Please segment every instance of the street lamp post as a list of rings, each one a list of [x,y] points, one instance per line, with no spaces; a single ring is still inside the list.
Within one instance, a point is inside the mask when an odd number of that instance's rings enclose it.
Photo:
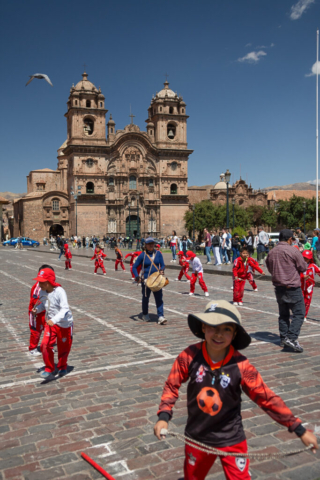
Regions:
[[[139,197],[137,197],[137,236],[139,242],[140,231],[139,218]]]
[[[193,247],[195,250],[195,205],[194,203],[192,207],[193,211]]]
[[[233,231],[235,227],[235,202],[236,204],[235,198],[232,199],[233,211]]]
[[[131,223],[130,208],[130,202],[129,204],[129,238],[131,238]]]
[[[153,213],[151,209],[151,238],[153,235]]]
[[[306,209],[306,201],[303,201],[304,218],[304,234],[306,234],[306,219],[305,215],[306,211],[305,213]]]
[[[78,196],[82,195],[81,194],[81,186],[78,186],[78,191],[74,192],[73,187],[72,185],[71,187],[71,195],[73,195],[75,202],[75,214],[76,230],[75,234],[77,237],[77,204]]]
[[[231,174],[227,168],[227,171],[225,173],[225,179],[227,186],[227,223],[226,227],[229,228],[229,184],[231,176]]]

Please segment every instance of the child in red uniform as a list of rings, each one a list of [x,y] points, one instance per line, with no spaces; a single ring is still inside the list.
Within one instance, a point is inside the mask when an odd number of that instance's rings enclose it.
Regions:
[[[103,275],[106,275],[106,271],[104,266],[103,259],[107,257],[107,255],[101,250],[100,246],[97,246],[95,250],[95,252],[91,260],[95,260],[95,267],[94,274],[98,274],[97,273],[98,268],[101,268],[103,272]]]
[[[188,324],[193,334],[204,341],[192,345],[182,351],[175,361],[165,384],[158,413],[159,419],[154,428],[154,432],[158,439],[164,438],[166,432],[160,430],[167,429],[169,421],[172,417],[172,410],[177,400],[181,384],[189,381],[187,389],[187,403],[188,417],[184,435],[191,439],[226,452],[247,454],[247,445],[241,417],[241,390],[275,421],[284,426],[291,432],[295,432],[306,446],[314,444],[313,453],[318,448],[317,440],[314,434],[304,428],[301,421],[293,415],[282,399],[269,389],[254,366],[237,350],[242,350],[250,344],[251,338],[242,326],[240,314],[236,308],[223,299],[208,303],[204,313],[188,314]],[[216,454],[203,452],[196,447],[185,445],[184,480],[204,480],[216,459]],[[219,456],[227,480],[250,480],[249,460],[243,457]]]
[[[129,257],[131,257],[130,260],[130,271],[132,276],[132,280],[135,280],[135,278],[133,274],[132,269],[134,263],[136,259],[142,252],[140,250],[139,252],[135,252],[129,253],[125,256],[125,259]]]
[[[156,244],[155,246],[155,250],[161,251],[161,248],[160,244]]]
[[[241,306],[243,305],[242,301],[243,297],[246,279],[249,279],[251,274],[253,280],[252,274],[248,270],[250,266],[252,270],[256,270],[263,275],[266,275],[260,268],[257,262],[253,258],[249,257],[248,249],[244,246],[241,250],[240,257],[236,258],[234,262],[233,269],[234,286],[233,287],[233,304]],[[256,288],[256,284],[254,283],[254,284]]]
[[[72,269],[71,263],[72,255],[70,249],[69,251],[69,247],[68,243],[65,243],[64,246],[64,254],[66,259],[65,262],[65,270]]]
[[[206,296],[210,296],[209,295],[208,289],[204,281],[203,276],[203,268],[202,264],[200,260],[196,255],[195,253],[189,250],[188,252],[187,250],[187,259],[192,267],[193,270],[192,275],[190,282],[190,291],[189,295],[193,297],[195,290],[195,286],[197,279],[199,279],[199,283]]]
[[[29,342],[29,353],[34,356],[39,356],[42,354],[38,350],[38,345],[40,340],[41,334],[45,327],[45,311],[35,315],[32,311],[34,307],[39,300],[40,290],[39,282],[36,282],[31,289],[30,295],[29,312],[30,341]],[[45,268],[49,268],[53,271],[55,270],[49,265],[44,264],[40,267],[39,271]]]
[[[189,268],[189,262],[184,254],[184,252],[183,251],[179,251],[177,255],[178,255],[179,259],[179,263],[181,267],[182,267],[178,277],[176,280],[180,282],[184,274],[186,277],[188,282],[190,282],[191,278],[188,274]]]
[[[115,251],[117,258],[115,264],[115,271],[119,270],[118,269],[118,264],[120,263],[121,266],[124,271],[125,271],[125,267],[123,261],[123,255],[120,249],[121,248],[115,247]]]
[[[71,349],[73,334],[73,318],[69,307],[65,290],[59,284],[55,282],[55,273],[47,267],[40,270],[37,277],[34,280],[38,281],[41,289],[40,294],[39,304],[32,309],[32,313],[37,314],[46,311],[46,322],[43,341],[42,340],[41,349],[45,366],[45,370],[41,373],[41,377],[49,380],[53,378],[56,371],[55,367],[53,346],[57,341],[58,355],[58,361],[57,368],[59,372],[59,376],[63,376],[67,374],[67,360]]]
[[[305,306],[305,320],[306,320],[312,299],[313,293],[313,288],[315,284],[315,274],[320,275],[320,269],[313,261],[313,254],[311,250],[303,250],[302,254],[307,264],[306,270],[306,274],[301,273],[301,287],[304,298]]]

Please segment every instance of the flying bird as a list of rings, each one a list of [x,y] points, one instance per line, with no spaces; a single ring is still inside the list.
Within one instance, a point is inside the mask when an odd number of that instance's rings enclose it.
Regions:
[[[45,79],[53,88],[53,85],[50,80],[48,76],[44,74],[37,73],[35,74],[31,76],[30,75],[30,80],[26,83],[26,87],[34,78],[41,79]]]

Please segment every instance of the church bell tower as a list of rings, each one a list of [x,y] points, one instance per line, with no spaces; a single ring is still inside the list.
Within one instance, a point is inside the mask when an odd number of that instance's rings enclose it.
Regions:
[[[93,83],[88,80],[88,76],[85,71],[82,75],[82,80],[75,86],[71,86],[69,98],[67,103],[68,107],[68,111],[65,115],[67,119],[67,145],[77,144],[92,145],[106,145],[106,123],[105,116],[107,112],[105,108],[105,98],[101,91],[100,86],[98,90]]]

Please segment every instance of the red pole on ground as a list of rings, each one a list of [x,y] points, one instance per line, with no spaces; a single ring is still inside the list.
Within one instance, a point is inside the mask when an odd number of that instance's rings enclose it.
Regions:
[[[108,480],[115,480],[114,477],[113,477],[109,474],[100,466],[86,454],[82,452],[81,455],[84,460],[85,460],[92,466],[101,474]]]

